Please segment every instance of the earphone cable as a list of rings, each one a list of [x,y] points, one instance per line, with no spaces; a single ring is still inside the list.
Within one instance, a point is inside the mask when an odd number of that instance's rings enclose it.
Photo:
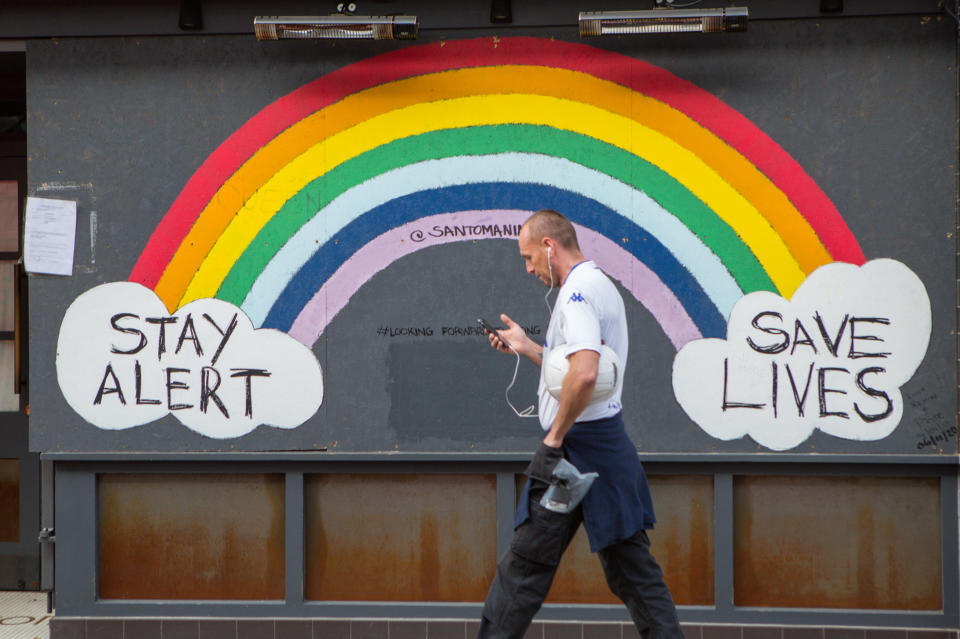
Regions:
[[[505,397],[506,401],[515,414],[519,417],[524,418],[537,417],[539,416],[535,411],[537,406],[531,405],[521,411],[517,409],[509,399],[509,393],[515,383],[518,372],[520,360],[520,354],[508,343],[501,338],[501,342],[507,346],[516,355],[516,360],[512,378],[505,390]],[[549,296],[554,287],[554,280],[552,272],[552,264],[550,260],[551,249],[547,246],[547,252],[548,270],[550,278],[550,284],[544,298],[548,311],[548,317],[552,317],[553,309],[549,301]]]

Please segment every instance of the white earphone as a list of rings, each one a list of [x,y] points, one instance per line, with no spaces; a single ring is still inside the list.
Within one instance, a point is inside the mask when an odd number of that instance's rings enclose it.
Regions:
[[[551,252],[551,248],[548,244],[547,249],[547,254],[548,268],[550,279],[550,284],[544,297],[544,300],[548,310],[548,313],[552,316],[553,309],[550,304],[549,299],[549,293],[553,290],[554,284],[554,279],[552,271]]]
[[[554,282],[552,272],[551,251],[551,247],[547,245],[547,252],[548,268],[550,276],[550,286],[547,294],[549,295],[550,290],[552,290]],[[552,315],[552,310],[548,301],[547,303],[548,309],[550,309]]]

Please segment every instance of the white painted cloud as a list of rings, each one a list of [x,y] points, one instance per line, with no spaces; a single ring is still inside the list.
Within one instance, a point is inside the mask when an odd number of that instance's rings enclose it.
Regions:
[[[59,333],[56,361],[58,383],[69,405],[88,422],[103,429],[118,430],[146,424],[171,413],[188,428],[211,438],[223,439],[241,437],[261,424],[292,429],[309,419],[318,410],[324,394],[321,367],[311,351],[285,333],[270,329],[254,329],[248,317],[235,305],[216,299],[196,299],[171,315],[152,290],[132,282],[112,282],[92,288],[75,299],[66,312]]]
[[[805,280],[789,301],[768,291],[747,294],[734,306],[728,324],[727,339],[701,339],[690,342],[677,353],[673,366],[673,387],[676,398],[688,416],[710,435],[724,441],[748,435],[764,447],[777,451],[792,449],[808,439],[817,428],[839,438],[862,441],[880,440],[895,430],[904,412],[900,387],[912,377],[925,355],[931,331],[930,301],[923,283],[906,265],[892,259],[877,259],[859,267],[844,263],[833,263],[820,267]]]

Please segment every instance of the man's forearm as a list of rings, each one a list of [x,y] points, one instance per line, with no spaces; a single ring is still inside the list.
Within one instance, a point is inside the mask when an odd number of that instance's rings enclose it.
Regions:
[[[522,354],[526,357],[536,366],[540,368],[542,364],[542,359],[543,347],[540,345],[530,340],[530,347]]]
[[[563,381],[560,398],[558,412],[544,441],[548,446],[559,447],[562,443],[564,437],[579,416],[589,404],[596,383],[598,367],[599,354],[594,351],[586,350],[574,353],[569,357],[570,363],[570,368]]]

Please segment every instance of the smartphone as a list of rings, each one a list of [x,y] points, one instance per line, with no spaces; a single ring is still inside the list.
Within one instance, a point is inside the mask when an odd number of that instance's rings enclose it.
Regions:
[[[494,333],[492,334],[498,335],[498,331],[503,329],[496,328],[482,317],[478,317],[476,321],[477,321],[478,325],[489,333]]]

